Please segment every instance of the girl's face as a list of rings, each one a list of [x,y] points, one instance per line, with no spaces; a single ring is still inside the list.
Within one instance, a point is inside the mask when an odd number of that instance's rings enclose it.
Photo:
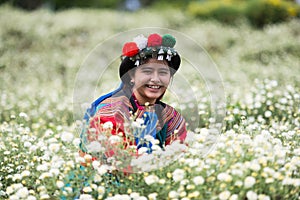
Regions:
[[[134,74],[131,77],[131,81],[134,82],[133,91],[139,103],[143,105],[147,102],[153,105],[159,97],[164,94],[170,82],[171,76],[169,67],[165,61],[160,61],[156,59],[151,59],[144,64],[137,67]]]

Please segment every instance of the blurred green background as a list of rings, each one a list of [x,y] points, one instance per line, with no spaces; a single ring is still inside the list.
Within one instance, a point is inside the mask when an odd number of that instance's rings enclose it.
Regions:
[[[93,8],[135,11],[143,9],[152,8],[164,10],[164,9],[175,8],[180,9],[180,12],[184,12],[196,18],[213,19],[220,21],[227,24],[234,24],[242,19],[246,19],[253,25],[257,27],[262,27],[267,24],[285,21],[295,17],[299,17],[299,1],[295,0],[175,0],[171,1],[167,0],[83,0],[75,0],[71,1],[67,0],[0,0],[0,4],[7,4],[27,10],[34,10],[43,7],[52,10],[59,10],[73,8]]]

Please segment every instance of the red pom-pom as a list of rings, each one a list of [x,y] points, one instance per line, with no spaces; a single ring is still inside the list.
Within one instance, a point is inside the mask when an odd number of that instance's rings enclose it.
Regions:
[[[131,57],[135,55],[139,52],[139,49],[136,43],[134,42],[127,42],[129,43],[125,43],[123,47],[123,50],[122,51],[124,56]]]
[[[162,37],[159,35],[155,33],[150,35],[149,35],[148,39],[148,43],[147,46],[150,47],[161,46],[162,42]]]

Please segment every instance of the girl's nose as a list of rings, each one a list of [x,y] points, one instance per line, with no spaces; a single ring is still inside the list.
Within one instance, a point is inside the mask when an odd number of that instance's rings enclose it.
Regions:
[[[156,83],[160,81],[159,77],[157,72],[153,72],[151,76],[151,81]]]

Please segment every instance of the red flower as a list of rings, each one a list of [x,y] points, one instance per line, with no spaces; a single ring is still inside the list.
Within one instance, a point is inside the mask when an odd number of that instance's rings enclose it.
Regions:
[[[127,42],[129,43],[125,43],[123,47],[123,51],[122,49],[123,55],[124,55],[128,57],[131,57],[135,55],[139,52],[139,49],[136,43],[134,42]]]
[[[159,35],[155,33],[150,35],[149,35],[148,39],[148,43],[147,46],[150,47],[161,46],[162,42],[162,37]]]

